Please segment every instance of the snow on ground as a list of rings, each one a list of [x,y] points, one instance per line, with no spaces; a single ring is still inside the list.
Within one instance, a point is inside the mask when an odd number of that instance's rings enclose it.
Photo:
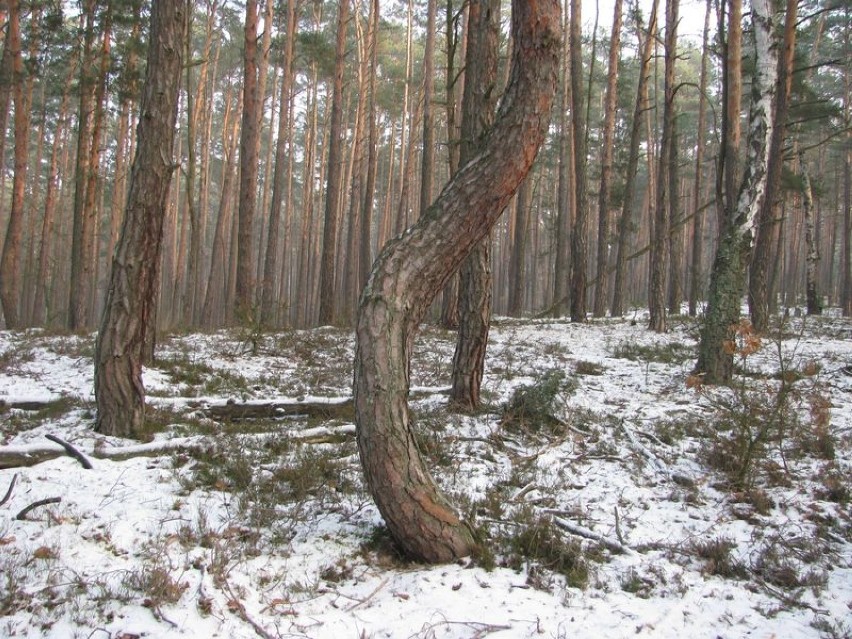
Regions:
[[[484,556],[434,568],[406,562],[395,550],[361,481],[349,396],[354,345],[351,334],[331,328],[260,335],[231,331],[167,336],[158,347],[157,363],[145,371],[152,427],[147,446],[93,433],[92,337],[0,331],[0,500],[14,482],[0,513],[0,637],[220,637],[401,638],[546,637],[763,638],[848,637],[852,634],[852,376],[852,322],[836,316],[788,319],[752,353],[736,358],[741,371],[731,389],[705,388],[691,376],[698,325],[679,317],[666,336],[646,331],[644,314],[629,319],[588,322],[498,320],[492,328],[484,386],[485,410],[475,415],[452,414],[445,407],[454,335],[427,326],[418,339],[412,371],[412,404],[418,436],[438,481],[487,539]],[[331,411],[231,421],[210,416],[230,401],[233,406],[327,402]],[[94,469],[85,468],[44,435],[58,435],[91,458]],[[38,463],[26,467],[5,462],[14,454]],[[17,519],[25,506],[54,498]]]

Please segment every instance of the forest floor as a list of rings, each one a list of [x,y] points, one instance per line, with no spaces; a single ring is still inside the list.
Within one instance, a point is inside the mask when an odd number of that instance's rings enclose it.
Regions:
[[[671,332],[660,336],[645,330],[646,316],[638,311],[632,318],[575,324],[554,320],[496,320],[492,328],[484,384],[486,407],[476,415],[453,414],[446,405],[455,335],[427,326],[418,337],[412,369],[412,406],[418,440],[440,485],[487,539],[482,556],[450,565],[428,566],[407,562],[397,552],[361,479],[350,396],[354,342],[351,332],[331,328],[264,334],[238,330],[161,336],[155,364],[145,370],[151,431],[145,444],[93,433],[93,336],[0,331],[0,501],[0,592],[0,637],[161,638],[181,637],[440,638],[781,638],[852,637],[852,322],[835,315],[783,320],[758,344],[745,326],[738,342],[738,374],[731,388],[704,387],[690,373],[696,352],[697,322],[675,316]],[[67,441],[92,461],[88,470],[45,435]]]

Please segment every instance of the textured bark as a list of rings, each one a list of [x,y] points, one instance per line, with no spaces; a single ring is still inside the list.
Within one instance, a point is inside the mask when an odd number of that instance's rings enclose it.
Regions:
[[[634,226],[634,202],[642,126],[642,117],[645,110],[647,98],[647,86],[654,39],[653,35],[656,31],[658,1],[654,0],[651,10],[648,33],[642,50],[640,71],[630,136],[624,191],[624,197],[619,227],[618,240],[611,312],[612,317],[620,317],[624,311],[624,285],[629,249],[629,242]]]
[[[267,242],[261,292],[261,320],[264,325],[270,326],[277,322],[279,301],[276,305],[276,274],[278,270],[278,248],[282,213],[289,216],[291,211],[285,208],[288,174],[288,153],[292,155],[289,132],[291,126],[290,117],[291,111],[290,107],[296,25],[296,0],[287,0],[287,25],[286,39],[282,53],[283,77],[281,81],[279,104],[278,135],[276,143],[271,204],[267,234]],[[287,259],[286,252],[283,259]]]
[[[408,402],[410,356],[417,327],[434,297],[475,244],[486,236],[528,172],[547,131],[555,87],[560,39],[560,10],[558,0],[513,1],[514,53],[511,78],[496,122],[480,152],[458,172],[415,226],[385,247],[375,265],[362,298],[356,332],[357,339],[354,392],[358,430],[358,442],[367,482],[392,535],[411,557],[430,562],[450,561],[470,553],[475,548],[472,532],[438,490],[419,453],[412,430]]]
[[[526,261],[528,238],[528,230],[532,200],[532,185],[530,179],[525,179],[521,185],[516,198],[515,207],[514,235],[511,246],[508,283],[508,304],[507,315],[514,317],[520,317],[523,310],[525,286],[524,270]]]
[[[763,332],[768,328],[771,303],[769,280],[773,248],[777,242],[779,229],[781,180],[784,162],[783,151],[786,129],[786,123],[792,84],[798,10],[798,0],[787,0],[783,43],[778,68],[775,110],[775,121],[768,159],[767,194],[759,214],[754,251],[749,270],[749,305],[751,320],[756,331]]]
[[[259,125],[262,102],[259,92],[257,56],[258,10],[256,0],[247,0],[244,30],[244,47],[243,106],[240,145],[240,166],[237,251],[235,293],[235,309],[238,320],[251,323],[254,311],[254,225],[257,203]]]
[[[572,100],[571,113],[574,147],[574,219],[571,242],[571,266],[570,311],[571,321],[582,322],[586,320],[587,304],[586,286],[587,281],[588,229],[588,197],[586,191],[586,127],[582,59],[581,0],[571,0],[570,36],[571,96]]]
[[[7,329],[18,329],[22,324],[22,316],[20,306],[21,294],[21,247],[23,232],[25,194],[28,164],[30,107],[31,97],[26,91],[23,59],[21,51],[20,6],[18,0],[14,0],[9,3],[8,23],[6,48],[11,49],[13,91],[15,104],[14,123],[15,146],[14,151],[14,173],[9,218],[0,261],[0,300]]]
[[[479,407],[492,302],[491,237],[485,237],[471,252],[459,271],[459,328],[453,362],[451,401],[459,410],[471,411]],[[484,137],[493,122],[497,93],[496,89],[499,34],[500,0],[474,0],[469,3],[465,79],[462,112],[460,151],[460,163],[465,164],[481,150]]]
[[[649,294],[649,328],[657,333],[667,331],[666,312],[666,289],[670,255],[669,248],[669,232],[671,220],[671,200],[676,194],[672,192],[671,170],[674,151],[674,121],[675,117],[674,94],[674,69],[676,54],[678,10],[678,0],[666,0],[665,60],[663,125],[658,168],[657,195],[651,247],[651,278]]]
[[[89,252],[86,246],[94,237],[94,212],[86,209],[86,189],[88,184],[89,162],[89,148],[91,144],[91,125],[93,106],[95,98],[94,56],[93,48],[95,36],[94,29],[96,4],[95,0],[86,0],[83,4],[83,15],[81,19],[85,24],[84,28],[82,64],[80,71],[80,103],[78,116],[74,203],[71,252],[68,328],[75,330],[86,327],[89,323],[89,303],[91,296],[91,272],[93,267],[88,260]]]
[[[747,140],[748,156],[733,215],[727,215],[713,267],[705,321],[701,331],[698,356],[695,372],[702,375],[706,383],[724,383],[731,379],[733,372],[733,356],[730,344],[734,336],[734,328],[740,317],[740,301],[744,291],[746,270],[751,251],[756,219],[765,194],[769,148],[773,127],[774,103],[777,69],[777,53],[774,47],[772,31],[772,15],[768,0],[753,0],[752,5],[756,59],[753,81]]]
[[[95,392],[97,407],[96,431],[109,435],[135,436],[144,424],[144,390],[141,373],[146,336],[156,307],[157,271],[162,240],[163,226],[173,168],[173,150],[182,57],[187,0],[174,0],[170,2],[154,2],[152,7],[146,78],[141,100],[137,150],[132,167],[127,205],[121,235],[113,262],[110,283],[95,352]]]
[[[709,53],[709,31],[712,0],[706,0],[705,18],[703,27],[701,68],[699,82],[697,135],[693,195],[693,213],[692,254],[689,289],[689,316],[696,317],[698,302],[701,298],[702,286],[702,275],[701,270],[703,247],[703,222],[704,218],[701,201],[704,152],[707,102],[706,98],[708,57]]]
[[[372,228],[374,208],[378,158],[378,136],[376,87],[378,68],[378,45],[377,41],[380,9],[378,0],[372,0],[367,38],[367,46],[369,54],[369,70],[367,119],[368,123],[367,174],[361,209],[361,227],[359,253],[359,266],[358,291],[362,290],[366,284],[372,264]]]
[[[614,146],[613,142],[617,99],[617,84],[622,16],[622,0],[615,0],[613,22],[611,33],[604,112],[600,186],[598,200],[598,229],[596,285],[593,313],[593,317],[604,317],[606,312],[609,282],[610,213],[609,202]]]
[[[319,324],[325,325],[334,323],[336,319],[335,266],[339,218],[339,204],[342,180],[342,152],[344,131],[343,126],[343,78],[345,62],[346,35],[349,10],[349,0],[340,0],[339,5],[335,61],[335,67],[332,98],[327,180],[320,277]]]
[[[806,306],[808,315],[822,315],[822,302],[818,286],[818,272],[820,259],[819,250],[819,239],[817,235],[812,185],[808,168],[805,163],[803,154],[799,155],[799,160],[802,176],[802,202],[805,227],[806,259]]]

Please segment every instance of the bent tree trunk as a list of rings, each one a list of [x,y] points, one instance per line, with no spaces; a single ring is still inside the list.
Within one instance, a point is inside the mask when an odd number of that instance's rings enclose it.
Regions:
[[[472,532],[437,488],[421,457],[412,432],[408,404],[410,357],[416,330],[430,303],[475,244],[488,233],[528,172],[544,138],[549,122],[556,82],[560,44],[560,8],[558,0],[513,1],[514,65],[498,116],[481,152],[458,172],[418,223],[402,236],[388,243],[376,262],[361,298],[357,323],[354,391],[359,448],[367,482],[392,535],[411,557],[428,562],[445,562],[470,554],[475,546]]]
[[[131,172],[129,191],[121,236],[113,259],[110,283],[96,346],[94,383],[97,407],[96,432],[124,437],[137,435],[144,423],[144,391],[141,372],[148,328],[156,314],[156,280],[167,200],[173,171],[172,158],[183,47],[182,42],[187,11],[187,0],[155,2],[152,7],[147,71],[141,104],[141,115],[137,131],[138,145]]]

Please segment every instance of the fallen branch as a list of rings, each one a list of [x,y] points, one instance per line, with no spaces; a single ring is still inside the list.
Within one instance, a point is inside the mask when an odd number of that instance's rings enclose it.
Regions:
[[[37,508],[42,506],[61,502],[61,497],[51,497],[53,498],[48,498],[37,501],[29,505],[20,511],[15,517],[15,519],[23,521],[28,513]]]
[[[0,506],[4,505],[10,498],[12,494],[15,485],[18,477],[18,473],[15,473],[11,481],[7,491],[2,500],[0,500]]]
[[[631,555],[636,552],[618,541],[607,538],[589,529],[567,521],[557,516],[553,516],[552,520],[555,525],[566,532],[600,543],[613,552],[620,554],[626,554]],[[561,514],[561,511],[556,511],[547,509],[543,511],[552,515]]]
[[[56,443],[63,447],[67,454],[79,461],[84,469],[93,469],[91,462],[77,449],[71,444],[52,434],[44,435],[47,439]]]
[[[350,421],[354,420],[354,406],[352,398],[346,398],[341,400],[302,402],[290,402],[282,401],[237,403],[232,401],[222,404],[214,404],[207,407],[205,411],[208,417],[218,421],[231,421],[235,420],[271,418],[290,416],[298,416],[315,417],[323,419],[332,419],[336,418],[345,419]]]

